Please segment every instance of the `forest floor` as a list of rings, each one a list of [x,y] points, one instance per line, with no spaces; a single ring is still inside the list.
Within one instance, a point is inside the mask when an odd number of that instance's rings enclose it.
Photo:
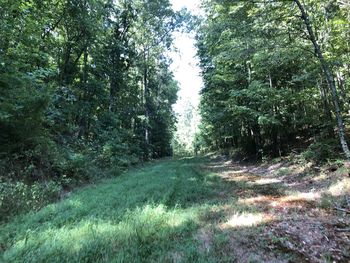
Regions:
[[[63,200],[38,211],[15,217],[8,222],[0,225],[0,262],[350,262],[350,223],[349,212],[350,178],[344,169],[337,167],[313,167],[308,164],[302,166],[281,161],[262,165],[244,165],[228,161],[219,157],[173,159],[157,161],[140,168],[131,169],[121,176],[76,190]]]

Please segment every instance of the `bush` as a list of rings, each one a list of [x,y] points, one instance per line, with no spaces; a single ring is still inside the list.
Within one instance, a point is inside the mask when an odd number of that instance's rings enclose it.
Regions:
[[[339,153],[340,151],[338,142],[335,140],[327,140],[323,141],[317,142],[311,144],[307,149],[306,151],[302,153],[302,158],[303,158],[308,161],[312,161],[317,163],[321,163],[326,161],[329,160],[335,159],[339,157]]]
[[[225,155],[226,156],[232,160],[235,161],[244,161],[252,159],[252,157],[241,147],[236,147],[238,148],[229,147],[231,148],[226,148],[222,150],[221,149],[221,154]]]
[[[49,100],[45,88],[40,86],[36,81],[32,79],[26,74],[17,73],[4,74],[0,74],[0,153],[12,153],[22,151],[20,150],[30,148],[37,143],[36,142],[37,138],[45,136],[45,130],[43,127],[43,122],[44,112],[47,106]]]
[[[56,182],[52,181],[44,183],[35,183],[31,185],[26,184],[22,182],[14,182],[4,181],[0,183],[0,221],[4,221],[11,216],[19,214],[33,210],[37,210],[41,208],[49,203],[58,199],[60,195],[62,188],[60,184]]]

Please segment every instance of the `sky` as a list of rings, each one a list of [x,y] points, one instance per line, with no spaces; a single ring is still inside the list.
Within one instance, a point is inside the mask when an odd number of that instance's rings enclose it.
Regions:
[[[198,60],[196,57],[196,53],[194,33],[189,34],[183,33],[174,33],[174,44],[178,52],[172,52],[171,55],[173,62],[170,69],[174,72],[175,79],[179,82],[180,90],[178,94],[178,102],[174,105],[174,109],[177,114],[181,114],[183,109],[183,105],[189,101],[190,101],[195,108],[199,105],[199,92],[203,84],[200,75],[200,70],[198,64]],[[184,7],[185,7],[194,14],[200,14],[200,0],[171,0],[174,10],[179,10]]]
[[[200,122],[200,117],[198,111],[199,100],[200,98],[199,92],[203,85],[198,64],[199,62],[196,56],[195,39],[195,33],[178,33],[174,33],[174,44],[177,52],[173,51],[170,55],[173,61],[171,68],[175,78],[179,84],[178,100],[173,108],[177,117],[177,129],[175,135],[175,139],[183,148],[186,152],[193,152],[193,141],[198,130],[198,126]],[[173,7],[173,9],[177,11],[184,7],[186,7],[189,11],[195,15],[200,15],[200,0],[171,0]],[[188,116],[192,116],[192,118],[188,120]],[[187,115],[190,109],[191,114]]]

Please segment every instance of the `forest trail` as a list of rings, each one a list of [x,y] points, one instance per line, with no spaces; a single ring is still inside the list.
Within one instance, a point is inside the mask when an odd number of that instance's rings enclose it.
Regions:
[[[333,193],[346,194],[350,187],[349,179],[339,174],[311,175],[308,167],[301,167],[279,163],[273,165],[245,166],[226,161],[222,158],[204,157],[157,161],[140,168],[134,168],[117,178],[106,180],[98,184],[85,187],[74,192],[66,199],[46,207],[39,211],[19,216],[0,227],[0,249],[3,262],[217,262],[349,262],[349,232],[341,231],[349,227],[349,219],[343,212],[335,211],[327,204],[327,197]]]

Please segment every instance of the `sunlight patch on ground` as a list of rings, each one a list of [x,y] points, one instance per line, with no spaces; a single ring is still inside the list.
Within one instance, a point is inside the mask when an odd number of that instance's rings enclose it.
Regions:
[[[264,178],[257,180],[253,182],[248,183],[251,185],[264,185],[276,183],[281,183],[282,181],[282,180],[274,178]]]
[[[268,222],[272,221],[273,219],[272,217],[262,213],[235,213],[230,217],[228,221],[221,225],[222,230],[223,229],[233,228],[246,227],[250,227],[259,225]]]
[[[258,176],[248,173],[242,173],[242,170],[238,171],[229,171],[221,172],[220,175],[221,177],[229,180],[230,181],[235,181],[239,182],[240,181],[253,182],[257,180],[260,180],[261,178],[262,177]]]
[[[323,173],[321,173],[321,174],[313,178],[312,177],[312,181],[316,182],[320,182],[325,180],[329,178],[328,177],[327,174]]]
[[[247,171],[245,170],[247,169],[241,169],[243,170],[239,170],[230,172],[232,174],[241,174]]]
[[[330,186],[327,192],[331,194],[333,196],[339,196],[347,194],[350,194],[350,178],[343,178],[343,179],[334,184]]]
[[[321,198],[321,192],[317,191],[313,191],[315,192],[296,192],[291,194],[291,195],[284,197],[281,198],[282,203],[283,202],[287,202],[303,200],[308,201],[315,201]]]
[[[22,216],[16,221],[12,221],[0,228],[0,247],[5,249],[0,258],[8,262],[21,262],[25,259],[37,262],[136,262],[224,262],[226,258],[242,260],[253,255],[257,255],[255,262],[289,262],[289,255],[285,255],[287,250],[296,255],[303,253],[303,258],[317,258],[328,255],[329,251],[338,251],[341,259],[341,251],[348,251],[346,243],[349,239],[336,229],[346,229],[346,221],[337,215],[344,213],[330,214],[334,201],[342,198],[328,198],[327,194],[344,195],[350,188],[350,178],[329,176],[330,181],[313,184],[310,176],[281,176],[282,183],[272,180],[271,174],[265,172],[261,175],[248,172],[244,173],[234,174],[235,170],[243,170],[247,167],[230,165],[226,168],[217,164],[218,169],[212,169],[217,163],[211,162],[207,159],[186,158],[179,160],[165,160],[145,166],[141,169],[133,169],[120,177],[78,190],[65,200],[47,207],[36,213]],[[290,187],[290,182],[297,182],[296,187]],[[342,226],[335,219],[342,219]],[[272,252],[266,255],[266,247]],[[305,262],[297,259],[292,262]]]
[[[316,201],[320,199],[321,197],[321,193],[319,192],[307,192],[305,193],[297,192],[286,196],[280,197],[276,197],[268,195],[262,195],[255,197],[240,199],[238,201],[239,204],[251,205],[255,205],[259,204],[262,205],[266,205],[270,207],[284,207],[288,208],[295,207],[300,207],[300,208],[306,205],[307,203]]]
[[[164,205],[146,205],[146,206],[127,212],[121,222],[115,224],[111,221],[95,220],[91,219],[82,221],[73,227],[53,227],[46,230],[30,233],[13,245],[11,249],[6,252],[5,257],[9,259],[17,257],[21,253],[32,247],[41,247],[42,251],[42,258],[46,255],[50,255],[56,251],[60,251],[66,255],[74,255],[84,250],[87,246],[92,247],[106,247],[111,250],[118,249],[127,249],[126,247],[129,242],[135,242],[139,239],[145,240],[152,239],[156,239],[161,240],[170,236],[178,228],[189,222],[195,220],[196,214],[192,209],[183,210],[177,208],[168,210]]]

